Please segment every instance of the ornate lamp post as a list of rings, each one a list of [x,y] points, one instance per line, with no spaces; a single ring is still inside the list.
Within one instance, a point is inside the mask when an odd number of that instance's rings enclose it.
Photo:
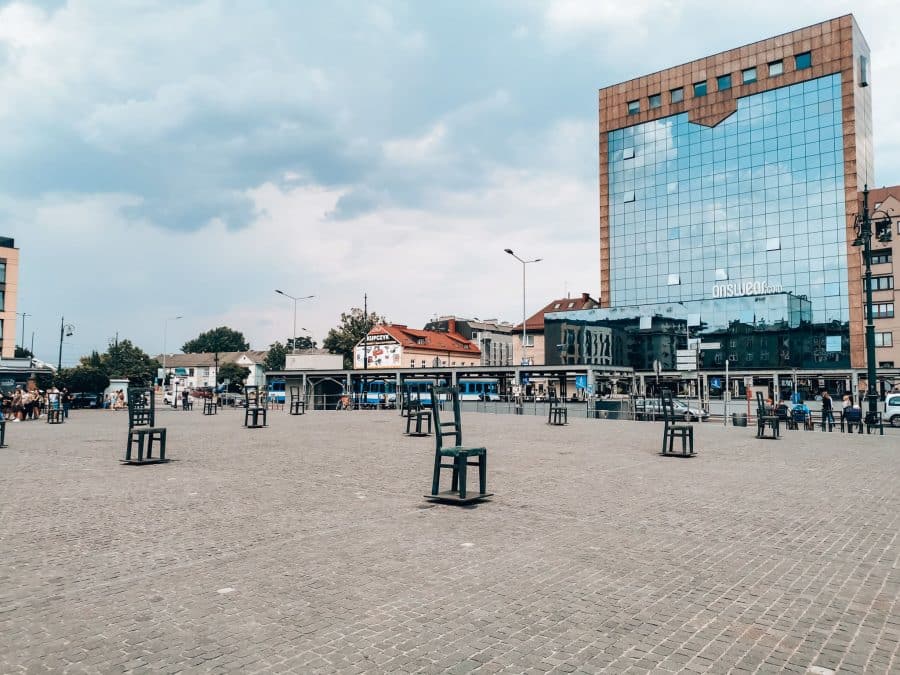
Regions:
[[[877,402],[875,346],[875,332],[873,312],[871,257],[871,242],[873,234],[879,242],[884,243],[891,241],[892,216],[881,210],[875,210],[870,215],[868,201],[869,192],[866,184],[863,193],[863,210],[855,219],[854,226],[857,236],[851,245],[863,248],[863,257],[865,265],[865,302],[867,320],[866,325],[867,390],[868,408],[865,419],[867,424],[874,424],[878,417]]]

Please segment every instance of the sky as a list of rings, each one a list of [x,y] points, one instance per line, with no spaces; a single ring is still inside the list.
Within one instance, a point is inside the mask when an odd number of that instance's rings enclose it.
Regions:
[[[447,314],[519,322],[522,317],[522,265],[502,251],[543,260],[526,267],[526,304],[529,315],[555,298],[599,291],[597,90],[605,86],[853,11],[871,47],[876,171],[878,185],[900,184],[900,16],[889,2],[662,0],[329,1],[271,0],[85,0],[0,2],[0,236],[14,237],[21,256],[18,311],[25,312],[24,341],[42,360],[57,363],[61,319],[75,328],[63,345],[63,366],[119,337],[130,339],[150,354],[172,353],[201,332],[223,324],[243,332],[255,350],[291,336],[294,303],[274,291],[314,298],[297,302],[297,332],[321,341],[343,312],[364,305],[395,323],[419,327],[435,316]]]

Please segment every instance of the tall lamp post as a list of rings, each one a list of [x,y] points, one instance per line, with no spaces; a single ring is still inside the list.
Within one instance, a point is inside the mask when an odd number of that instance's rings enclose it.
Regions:
[[[165,384],[167,376],[166,364],[167,352],[167,326],[168,322],[181,319],[184,316],[180,315],[178,316],[165,319],[164,324],[164,332],[163,355],[163,382],[162,380],[163,392],[165,388]]]
[[[523,309],[522,336],[522,365],[527,365],[526,350],[526,337],[527,333],[526,324],[526,287],[525,282],[526,278],[525,274],[527,264],[536,263],[542,261],[542,257],[530,260],[524,260],[514,253],[511,249],[508,248],[503,250],[522,264]]]
[[[892,216],[882,210],[875,210],[870,215],[868,201],[869,192],[866,184],[863,193],[863,204],[862,211],[855,219],[854,226],[857,236],[851,245],[863,248],[863,255],[865,266],[865,275],[866,329],[867,389],[868,409],[866,415],[866,423],[874,424],[878,417],[877,405],[878,399],[876,384],[875,331],[873,311],[871,257],[872,234],[882,243],[890,242],[892,237],[891,227],[892,223]]]
[[[61,317],[60,337],[59,346],[58,371],[61,370],[62,352],[64,337],[73,335],[75,328],[73,324],[66,324],[63,317]]]
[[[293,346],[292,353],[296,353],[297,319],[297,301],[300,300],[311,299],[315,297],[314,295],[296,297],[286,293],[281,290],[275,289],[276,293],[289,298],[293,301],[293,322],[292,345]]]
[[[33,316],[25,312],[20,312],[22,313],[17,312],[16,314],[22,317],[22,329],[21,348],[24,349],[25,347],[24,339],[25,335],[25,320],[27,316]]]

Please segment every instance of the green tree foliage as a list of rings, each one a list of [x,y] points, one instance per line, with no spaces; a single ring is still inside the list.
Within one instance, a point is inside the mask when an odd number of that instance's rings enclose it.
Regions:
[[[158,361],[149,357],[143,350],[133,344],[130,340],[124,339],[110,346],[106,353],[100,354],[93,352],[90,356],[81,358],[81,367],[97,369],[109,378],[127,378],[133,386],[146,386],[153,382],[157,373],[157,369],[161,367]]]
[[[28,349],[24,347],[16,346],[14,352],[14,358],[33,358],[33,353]]]
[[[87,365],[81,365],[76,367],[59,371],[54,384],[60,389],[67,388],[71,392],[84,392],[97,393],[106,389],[109,385],[110,379],[100,368]]]
[[[265,369],[270,371],[275,370],[283,370],[285,366],[287,350],[283,344],[277,341],[270,345],[265,359],[263,364]]]
[[[249,343],[241,332],[223,326],[202,333],[196,338],[185,343],[182,347],[183,353],[205,353],[245,351],[249,349]]]
[[[366,316],[362,308],[351,308],[350,313],[341,313],[340,325],[330,330],[323,342],[323,347],[331,353],[343,355],[344,367],[350,369],[353,365],[353,348],[371,329],[374,325],[385,322],[385,318],[373,312]]]
[[[245,381],[250,374],[250,369],[235,363],[229,362],[220,366],[217,375],[217,383],[222,383],[226,380],[229,380],[230,384],[239,391],[241,390]]]
[[[317,349],[317,342],[308,336],[298,336],[296,339],[296,350]],[[293,338],[288,338],[286,341],[286,348],[289,352],[293,350]]]

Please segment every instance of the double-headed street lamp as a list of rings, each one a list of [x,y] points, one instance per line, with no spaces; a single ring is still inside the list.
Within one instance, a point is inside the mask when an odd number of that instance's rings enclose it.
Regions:
[[[868,204],[869,190],[865,184],[863,194],[863,204],[862,213],[858,214],[854,222],[854,228],[857,235],[851,245],[863,248],[863,256],[865,264],[865,277],[866,309],[867,318],[866,327],[867,389],[868,409],[865,420],[867,424],[875,424],[878,417],[877,405],[878,399],[876,384],[875,329],[873,311],[871,257],[871,242],[873,234],[879,242],[886,243],[891,241],[892,216],[882,210],[875,210],[870,214]]]
[[[522,365],[527,365],[526,350],[526,336],[527,332],[526,325],[526,296],[525,273],[527,264],[536,263],[542,261],[542,257],[530,260],[525,260],[516,255],[511,249],[508,248],[503,250],[521,263],[522,263],[522,286],[523,300],[522,343]]]
[[[72,324],[66,324],[63,317],[61,317],[60,337],[59,346],[58,371],[61,370],[62,353],[64,337],[72,336],[76,327]]]
[[[293,301],[293,327],[292,340],[293,346],[292,353],[296,353],[297,321],[297,301],[300,300],[311,299],[315,297],[314,295],[296,297],[286,293],[280,289],[275,289],[275,292],[286,297],[287,297]]]

